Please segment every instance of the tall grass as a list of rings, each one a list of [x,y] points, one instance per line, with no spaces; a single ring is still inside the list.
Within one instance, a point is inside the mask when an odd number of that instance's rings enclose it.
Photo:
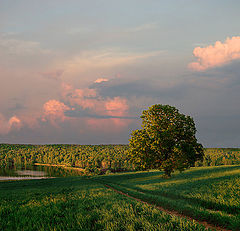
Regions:
[[[84,177],[68,177],[66,178],[60,178],[40,180],[34,180],[14,182],[0,182],[0,230],[7,231],[17,231],[40,230],[44,231],[51,230],[82,230],[86,231],[91,230],[137,230],[164,230],[168,231],[197,230],[205,230],[204,227],[193,221],[188,221],[184,219],[169,215],[152,207],[133,200],[120,195],[98,183],[90,180]]]

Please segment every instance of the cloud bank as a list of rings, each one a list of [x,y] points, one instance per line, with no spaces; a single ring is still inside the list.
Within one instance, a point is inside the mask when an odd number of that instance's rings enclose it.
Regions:
[[[181,63],[175,64],[176,56],[171,57],[171,52],[157,52],[143,48],[134,50],[121,49],[112,44],[110,45],[116,48],[106,47],[93,48],[89,50],[77,51],[72,54],[52,51],[44,48],[41,43],[8,38],[0,39],[0,47],[3,51],[0,55],[0,105],[0,136],[1,142],[49,143],[79,143],[83,144],[98,143],[127,143],[131,131],[140,127],[140,115],[143,110],[154,104],[167,104],[175,106],[183,113],[193,116],[196,121],[200,139],[207,146],[232,146],[237,143],[240,138],[237,132],[240,130],[238,123],[240,117],[239,102],[239,86],[240,60],[239,37],[232,37],[223,42],[217,42],[213,45],[194,49],[194,55],[197,61],[188,65],[194,72],[185,69],[186,61],[181,58]],[[154,50],[161,50],[162,46]]]

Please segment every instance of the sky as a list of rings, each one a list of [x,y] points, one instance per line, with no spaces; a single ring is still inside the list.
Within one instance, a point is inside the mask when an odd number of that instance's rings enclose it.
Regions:
[[[198,141],[205,147],[240,147],[240,13],[240,0],[173,0],[169,1],[161,0],[48,0],[0,0],[0,143],[21,143],[34,144],[57,143],[88,144],[119,144],[128,143],[132,131],[141,127],[141,112],[154,104],[166,104],[177,107],[181,113],[192,116],[196,124]]]

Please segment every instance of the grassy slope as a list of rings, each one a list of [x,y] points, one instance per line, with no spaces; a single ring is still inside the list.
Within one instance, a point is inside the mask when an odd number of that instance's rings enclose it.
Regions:
[[[61,178],[41,180],[36,180],[9,182],[0,182],[0,230],[58,230],[158,230],[206,230],[201,226],[194,222],[187,221],[184,219],[169,215],[154,208],[118,194],[100,184],[83,177],[69,177],[67,178]]]
[[[183,173],[176,173],[169,179],[162,179],[162,173],[158,171],[133,173],[127,173],[97,177],[94,179],[100,182],[104,182],[111,186],[128,194],[144,200],[169,209],[176,210],[186,215],[188,215],[196,219],[205,220],[217,225],[234,230],[240,230],[240,166],[221,166],[217,167],[209,167],[193,168]]]

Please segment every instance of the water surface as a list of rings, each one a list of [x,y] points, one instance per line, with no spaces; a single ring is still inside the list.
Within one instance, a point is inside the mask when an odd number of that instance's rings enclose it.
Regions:
[[[76,176],[81,174],[79,171],[70,169],[66,169],[61,167],[45,166],[39,166],[33,165],[31,166],[22,166],[4,167],[0,167],[0,181],[7,180],[14,180],[35,179],[42,179],[46,178],[59,177]]]

